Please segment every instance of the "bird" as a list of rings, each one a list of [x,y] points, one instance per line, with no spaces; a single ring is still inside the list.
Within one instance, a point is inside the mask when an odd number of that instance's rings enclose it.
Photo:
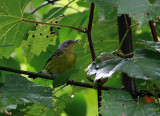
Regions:
[[[57,49],[53,55],[49,58],[44,67],[41,71],[36,74],[41,74],[50,76],[54,76],[56,77],[65,72],[69,70],[74,66],[76,59],[75,47],[76,43],[80,40],[79,39],[75,40],[68,40],[59,45]],[[37,77],[30,76],[29,74],[29,78],[31,78],[35,79]]]

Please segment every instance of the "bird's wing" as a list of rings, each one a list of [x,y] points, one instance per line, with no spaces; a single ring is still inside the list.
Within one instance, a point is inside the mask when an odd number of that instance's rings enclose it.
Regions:
[[[56,51],[47,61],[44,67],[45,69],[45,67],[49,61],[55,57],[60,55],[61,53],[59,49],[57,50]]]

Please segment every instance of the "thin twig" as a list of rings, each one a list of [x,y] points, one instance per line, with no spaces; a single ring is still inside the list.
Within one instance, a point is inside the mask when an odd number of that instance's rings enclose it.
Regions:
[[[6,67],[0,66],[0,70],[8,71],[17,73],[29,75],[33,77],[38,77],[46,79],[54,80],[56,77],[46,76],[48,75],[43,75],[31,72],[20,70],[15,69]]]
[[[151,20],[150,19],[149,24],[152,34],[153,38],[155,42],[158,42],[158,39],[155,27],[154,28],[153,20]]]
[[[56,24],[44,22],[35,21],[29,20],[23,18],[22,21],[24,21],[32,23],[42,24],[51,25],[58,26],[67,27],[81,32],[86,33],[86,31],[76,27],[65,25],[60,24]]]
[[[126,16],[126,14],[124,14],[125,22],[127,30],[128,29],[130,29]]]
[[[67,84],[72,85],[78,86],[82,87],[93,88],[93,85],[87,83],[77,82],[73,80],[69,80],[67,83]],[[121,90],[121,88],[115,88],[102,86],[101,89],[104,90],[110,90],[108,89],[117,90]]]
[[[43,21],[46,21],[50,19],[50,18],[62,10],[74,1],[75,0],[73,0],[71,1],[63,7],[60,8],[55,12],[48,17]]]
[[[50,3],[47,1],[46,1],[32,11],[29,13],[33,14],[42,7]]]
[[[127,28],[127,29],[121,41],[117,52],[118,54],[116,55],[118,55],[124,41],[127,36],[128,33],[130,29]]]
[[[55,1],[58,1],[56,0],[48,0],[44,2],[39,6],[32,11],[31,10],[31,14],[33,14],[38,10],[44,6],[48,4],[52,4],[53,5]]]
[[[129,29],[133,28],[135,26],[139,25],[138,21],[137,23],[130,26],[129,25]]]

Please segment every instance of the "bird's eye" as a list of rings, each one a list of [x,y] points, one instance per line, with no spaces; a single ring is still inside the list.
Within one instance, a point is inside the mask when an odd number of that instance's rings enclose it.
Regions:
[[[68,46],[70,43],[71,42],[67,42]]]

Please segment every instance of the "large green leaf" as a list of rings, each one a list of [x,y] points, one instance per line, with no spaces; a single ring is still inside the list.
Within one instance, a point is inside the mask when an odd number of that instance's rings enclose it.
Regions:
[[[134,19],[139,22],[140,25],[144,23],[146,23],[150,20],[155,19],[159,16],[160,12],[160,4],[159,0],[156,0],[156,2],[152,4],[149,0],[111,0],[89,0],[87,1],[92,1],[96,3],[96,4],[100,9],[99,15],[100,13],[100,19],[106,20],[104,19],[111,19],[119,15],[123,14],[127,14]]]
[[[158,0],[153,4],[150,3],[149,0],[128,0],[130,1],[126,0],[120,0],[120,2],[118,6],[119,7],[118,12],[118,14],[128,14],[141,24],[146,23],[150,20],[154,19],[158,19],[156,18],[158,17],[160,13],[159,9],[160,11],[160,4],[159,0]]]
[[[120,71],[128,74],[129,76],[137,78],[148,79],[154,79],[159,80],[160,78],[160,68],[159,70],[160,64],[160,60],[159,62],[160,55],[157,53],[153,51],[140,49],[137,49],[135,52],[134,57],[125,59],[112,55],[114,54],[107,53],[103,53],[98,57],[102,60],[98,60],[97,62],[94,62],[88,66],[88,73],[87,71],[88,76],[95,75],[95,80],[99,80],[98,79],[111,77],[116,71]]]
[[[136,103],[128,92],[120,90],[109,90],[105,92],[102,97],[102,107],[100,109],[100,113],[104,116],[156,116],[160,115],[159,107],[158,104],[154,103],[145,104],[139,105]]]
[[[120,0],[86,0],[90,2],[91,2],[91,1],[95,3],[97,7],[98,5],[99,9],[100,7],[99,16],[101,20],[106,20],[113,19],[117,17],[118,3],[119,5]]]
[[[7,105],[16,104],[20,104],[25,103],[32,102],[36,103],[41,104],[47,107],[52,108],[53,104],[52,95],[52,89],[48,87],[42,86],[29,81],[25,78],[19,75],[15,74],[7,74],[5,80],[6,78],[6,81],[4,85],[1,89],[1,95],[0,93],[1,99],[0,107],[9,106]]]
[[[14,49],[18,47],[19,47],[20,44],[22,40],[27,38],[27,35],[28,31],[32,29],[34,25],[33,23],[27,23],[21,20],[24,18],[24,17],[29,19],[33,19],[31,16],[30,18],[28,13],[27,16],[24,13],[24,9],[27,4],[30,0],[11,0],[13,1],[7,0],[0,0],[1,5],[0,6],[0,23],[1,21],[0,30],[0,39],[1,43],[0,45],[12,45],[8,47],[0,47],[0,59],[3,56],[8,58],[13,51],[14,53]]]

